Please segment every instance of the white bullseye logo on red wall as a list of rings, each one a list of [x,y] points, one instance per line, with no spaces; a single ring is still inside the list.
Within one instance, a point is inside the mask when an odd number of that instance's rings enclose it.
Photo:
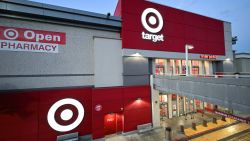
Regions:
[[[67,98],[60,100],[53,104],[50,108],[47,115],[47,120],[50,127],[57,131],[61,132],[65,132],[70,131],[74,129],[78,126],[79,126],[82,121],[84,117],[84,113],[85,113],[83,105],[78,101],[74,99],[70,98]]]
[[[148,8],[144,10],[141,16],[141,22],[143,26],[149,33],[143,31],[142,34],[142,39],[149,40],[154,41],[152,42],[164,41],[164,37],[163,34],[156,34],[161,31],[163,27],[163,20],[162,16],[159,11],[153,8]]]
[[[35,52],[54,53],[58,53],[58,49],[59,45],[65,45],[66,41],[66,34],[62,32],[56,32],[40,30],[36,30],[23,28],[8,27],[4,26],[0,26],[0,50],[11,51],[18,51]]]
[[[6,29],[4,32],[4,37],[10,40],[14,40],[17,39],[17,38],[19,35],[18,31],[14,29]]]

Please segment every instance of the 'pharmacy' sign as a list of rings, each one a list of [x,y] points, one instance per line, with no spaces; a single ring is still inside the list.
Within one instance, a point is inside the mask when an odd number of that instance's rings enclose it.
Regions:
[[[10,27],[0,26],[0,50],[11,51],[18,51],[35,52],[54,53],[58,53],[59,48],[58,50],[59,45],[65,45],[66,43],[66,34],[62,32],[55,32],[40,30],[27,29],[23,28],[18,28]]]

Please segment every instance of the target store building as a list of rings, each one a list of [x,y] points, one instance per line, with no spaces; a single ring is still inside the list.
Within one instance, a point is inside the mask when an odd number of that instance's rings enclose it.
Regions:
[[[150,124],[154,127],[159,127],[158,120],[159,115],[154,114],[157,107],[152,95],[153,88],[151,84],[154,78],[150,76],[161,72],[161,58],[170,63],[172,73],[177,73],[177,61],[185,63],[185,45],[193,45],[193,49],[189,51],[189,59],[196,61],[201,65],[197,73],[197,67],[190,66],[190,74],[212,74],[217,71],[231,71],[232,65],[225,60],[232,60],[231,31],[230,23],[143,0],[120,0],[117,5],[114,16],[100,14],[28,1],[2,0],[0,4],[0,124],[0,141],[54,141],[78,132],[79,140],[91,140],[103,138],[107,135],[118,133],[127,133],[136,131],[139,125]],[[184,67],[179,66],[178,74],[182,74]]]

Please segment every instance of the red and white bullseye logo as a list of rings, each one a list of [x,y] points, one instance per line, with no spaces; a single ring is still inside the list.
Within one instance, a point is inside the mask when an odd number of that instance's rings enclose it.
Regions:
[[[148,31],[152,33],[156,33],[160,31],[163,27],[163,20],[162,16],[156,9],[152,8],[148,8],[144,10],[141,16],[141,21],[144,28]]]
[[[99,104],[95,106],[95,110],[98,111],[98,112],[102,110],[102,105]]]
[[[18,31],[12,28],[4,30],[4,37],[7,39],[13,40],[17,39],[19,35]]]
[[[82,121],[84,117],[84,112],[85,112],[82,104],[78,101],[74,99],[70,98],[67,98],[60,100],[53,104],[50,108],[47,115],[47,119],[50,126],[52,128],[57,131],[62,132],[66,132],[75,129]],[[76,113],[77,117],[77,118],[74,119],[74,116]],[[60,111],[59,114],[58,113],[57,115],[58,111]],[[67,107],[71,107],[72,108],[67,108]],[[68,123],[71,122],[73,123]],[[74,110],[75,109],[77,110]]]

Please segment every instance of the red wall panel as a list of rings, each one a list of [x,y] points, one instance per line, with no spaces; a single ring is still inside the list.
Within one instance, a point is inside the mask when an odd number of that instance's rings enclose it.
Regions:
[[[101,138],[105,136],[104,127],[104,117],[106,114],[113,113],[118,113],[122,112],[123,104],[122,89],[124,88],[120,87],[112,87],[110,88],[97,88],[93,89],[92,98],[93,98],[93,102],[92,106],[93,112],[92,120],[94,121],[92,125],[92,133],[93,139]],[[101,105],[102,107],[101,111],[96,111],[95,108],[96,105]]]
[[[148,123],[151,123],[152,121],[151,102],[150,90],[150,86],[133,86],[131,87],[125,87],[124,90],[124,132],[128,132],[137,129],[137,125]]]
[[[12,141],[16,140],[21,141],[35,141],[56,140],[57,136],[60,135],[69,133],[78,132],[80,136],[91,134],[92,126],[91,128],[92,120],[92,96],[91,98],[92,88],[78,88],[80,89],[57,90],[48,90],[32,91],[16,92],[0,93],[0,141]],[[56,131],[49,126],[47,119],[47,115],[50,108],[55,102],[65,98],[72,98],[77,100],[83,105],[85,112],[84,118],[80,125],[74,129],[70,131],[66,132],[60,132]],[[60,114],[55,114],[55,118],[58,123],[61,124],[58,120]],[[64,122],[63,125],[67,125],[72,123]],[[74,113],[72,120],[78,114]],[[64,107],[61,108],[67,108],[68,104]]]
[[[124,109],[127,110],[132,110],[136,109],[140,108],[138,109],[145,108],[151,108],[151,98],[149,97],[143,97],[141,98],[140,96],[140,100],[132,99],[124,99]]]
[[[224,32],[223,21],[218,20],[207,17],[184,11],[166,6],[161,5],[142,0],[136,0],[138,1],[130,0],[122,0],[122,9],[121,7],[122,15],[122,30],[121,34],[122,38],[122,48],[132,49],[151,50],[174,52],[185,52],[185,44],[190,44],[194,45],[194,49],[190,50],[191,53],[203,54],[220,55],[225,55]],[[151,33],[142,27],[141,19],[141,15],[146,8],[154,8],[158,10],[162,16],[164,22],[163,29],[157,33],[157,35],[164,34],[164,42],[153,42],[150,40],[146,40],[142,39],[142,32]],[[208,49],[207,44],[211,43],[216,44],[215,46],[210,46]]]
[[[100,138],[105,136],[104,127],[104,115],[111,113],[117,113],[119,116],[119,126],[117,127],[117,131],[122,131],[127,132],[136,129],[137,125],[152,122],[151,115],[151,109],[150,86],[131,86],[129,87],[117,87],[93,89],[91,88],[67,89],[59,90],[39,90],[19,92],[0,93],[0,134],[1,132],[0,140],[7,141],[19,140],[22,141],[33,141],[56,140],[57,136],[75,132],[79,132],[80,136],[92,134],[94,139]],[[49,110],[54,103],[65,98],[70,98],[75,99],[83,105],[85,112],[83,121],[73,130],[66,132],[58,132],[51,128],[47,120],[47,115]],[[71,105],[67,104],[59,107],[54,116],[57,122],[62,125],[68,125],[76,119],[78,115],[77,109]],[[63,121],[60,117],[60,113],[65,109],[72,109],[73,113],[73,117],[68,121]],[[96,111],[94,107],[98,104],[102,105],[101,111]],[[140,97],[140,101],[136,99]]]
[[[124,92],[123,96],[124,94],[124,99],[135,99],[139,97],[143,98],[144,97],[150,97],[150,86],[127,86],[129,87],[124,87]]]
[[[92,120],[94,121],[92,125],[92,134],[94,139],[100,138],[105,136],[104,129],[104,117],[106,114],[113,113],[123,114],[123,127],[119,127],[119,130],[122,130],[121,128],[123,128],[124,133],[125,132],[136,130],[137,125],[141,124],[146,123],[152,122],[151,115],[151,106],[150,87],[148,86],[131,86],[127,87],[121,87],[101,88],[93,89],[93,113]],[[102,110],[100,111],[95,111],[95,106],[97,105],[102,105]],[[141,100],[137,100],[137,98],[141,98]]]
[[[0,91],[0,141],[37,141],[38,137],[37,138],[38,132],[38,105],[39,95],[34,95],[34,94],[30,92],[24,93],[21,92],[17,93],[1,93]]]
[[[54,90],[40,91],[40,95],[39,114],[39,141],[50,140],[56,140],[56,136],[69,133],[79,132],[80,137],[81,136],[91,134],[92,126],[91,128],[92,122],[92,98],[91,93],[92,95],[92,89],[90,88],[84,88],[80,89]],[[67,132],[60,132],[56,131],[49,126],[47,119],[47,114],[49,109],[53,104],[59,100],[63,99],[65,98],[72,98],[77,100],[83,105],[85,112],[83,120],[79,126],[72,130]],[[75,112],[73,118],[77,119],[75,118],[78,116]],[[69,124],[63,123],[67,125]]]

